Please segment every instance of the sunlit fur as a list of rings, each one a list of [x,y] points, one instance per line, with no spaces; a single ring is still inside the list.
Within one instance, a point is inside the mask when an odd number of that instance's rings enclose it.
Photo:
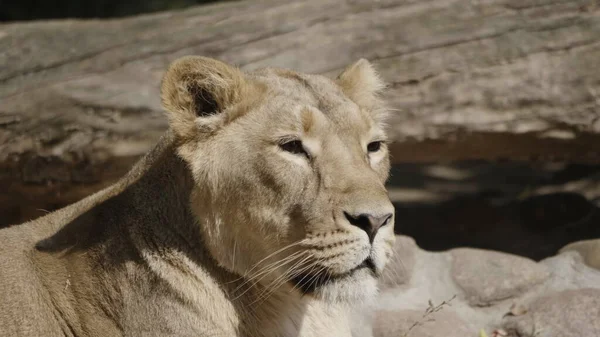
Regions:
[[[380,228],[371,245],[365,231],[351,224],[343,213],[387,215],[395,212],[384,187],[390,165],[384,125],[386,110],[379,97],[383,85],[372,66],[364,59],[352,64],[336,79],[279,69],[264,69],[246,73],[216,60],[200,57],[186,57],[171,63],[162,82],[161,96],[171,129],[122,179],[107,188],[76,203],[28,223],[0,230],[0,336],[94,336],[325,337],[350,337],[348,310],[374,299],[378,278],[392,253],[394,218]],[[380,141],[384,144],[371,151],[367,144]]]
[[[368,153],[366,147],[370,141],[385,141],[384,124],[386,110],[379,97],[383,84],[367,60],[361,60],[346,69],[337,80],[279,69],[266,69],[244,74],[225,64],[215,64],[211,75],[200,78],[213,86],[226,85],[218,91],[227,93],[223,98],[217,94],[213,98],[223,111],[212,117],[198,117],[183,104],[169,111],[176,133],[180,120],[190,120],[183,127],[179,153],[191,167],[196,184],[190,204],[201,226],[205,243],[216,261],[223,267],[249,280],[241,287],[267,287],[261,292],[262,300],[278,292],[293,292],[289,280],[298,274],[307,273],[305,283],[323,272],[333,278],[346,273],[370,256],[379,274],[390,256],[394,238],[393,220],[379,231],[372,246],[365,232],[347,222],[342,212],[383,214],[393,212],[384,185],[389,169],[389,156],[385,144],[378,152]],[[331,304],[354,304],[372,299],[377,291],[377,276],[367,269],[362,269],[349,276],[328,282],[307,295]],[[200,58],[188,58],[173,65],[163,87],[164,106],[173,107],[172,100],[193,101],[184,91],[172,96],[174,88],[182,88],[180,71],[187,73],[195,67],[202,68],[207,61]],[[288,139],[302,140],[309,157],[283,151],[278,144]],[[196,130],[218,130],[206,133],[189,131],[189,125],[195,125]],[[214,82],[214,73],[228,77]]]

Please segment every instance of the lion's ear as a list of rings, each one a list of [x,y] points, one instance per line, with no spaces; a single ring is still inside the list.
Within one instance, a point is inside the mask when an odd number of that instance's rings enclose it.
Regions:
[[[379,95],[385,87],[385,84],[380,77],[372,65],[365,59],[361,59],[346,68],[338,77],[336,81],[346,95],[357,104],[367,108],[371,108],[379,104]]]
[[[177,135],[187,138],[193,138],[195,134],[216,128],[218,123],[222,123],[223,118],[219,118],[219,114],[230,106],[239,102],[247,85],[244,76],[240,70],[223,62],[209,58],[196,56],[187,56],[174,61],[168,68],[161,85],[161,98],[163,107],[167,110],[171,128]]]

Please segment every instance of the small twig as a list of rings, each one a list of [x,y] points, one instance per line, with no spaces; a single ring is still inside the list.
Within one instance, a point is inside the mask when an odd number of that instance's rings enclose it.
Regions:
[[[411,331],[416,328],[425,324],[426,323],[435,321],[435,319],[428,316],[432,315],[441,310],[446,306],[451,306],[451,301],[455,299],[456,295],[453,296],[453,297],[440,303],[439,305],[434,305],[430,299],[428,302],[428,306],[420,319],[412,324],[408,329],[401,337],[408,337]]]

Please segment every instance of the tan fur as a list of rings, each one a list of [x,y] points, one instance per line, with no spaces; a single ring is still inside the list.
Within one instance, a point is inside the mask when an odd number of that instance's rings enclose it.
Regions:
[[[377,95],[383,86],[367,60],[351,66],[336,80],[279,69],[264,69],[247,74],[220,61],[199,57],[187,57],[172,63],[164,77],[161,92],[172,130],[117,183],[77,203],[30,222],[0,230],[0,336],[350,336],[348,310],[375,297],[377,277],[391,255],[394,238],[393,219],[381,228],[371,243],[366,232],[350,222],[344,213],[381,215],[394,213],[384,186],[390,168],[386,144],[376,151],[367,151],[369,142],[386,140],[381,125],[383,107]],[[285,149],[283,143],[300,139],[309,156]],[[354,269],[369,259],[372,268]]]

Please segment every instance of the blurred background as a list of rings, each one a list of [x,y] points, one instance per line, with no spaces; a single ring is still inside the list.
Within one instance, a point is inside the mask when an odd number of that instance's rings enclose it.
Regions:
[[[600,236],[600,60],[600,2],[593,0],[480,0],[458,1],[436,0],[314,0],[214,1],[184,0],[120,1],[112,0],[84,1],[0,0],[0,191],[0,227],[27,221],[80,199],[115,181],[156,142],[167,126],[158,97],[159,82],[167,64],[180,56],[192,54],[214,57],[249,70],[271,65],[334,76],[346,65],[364,56],[374,63],[390,86],[386,96],[395,112],[390,123],[394,167],[388,188],[397,208],[396,232],[414,237],[421,248],[437,251],[462,246],[496,249],[538,259],[553,255],[567,243]]]
[[[137,14],[184,8],[195,5],[205,4],[220,1],[218,0],[139,0],[135,1],[129,0],[124,1],[112,0],[97,0],[91,1],[69,0],[57,0],[53,1],[37,0],[25,0],[21,1],[13,0],[3,0],[0,4],[0,21],[18,21],[67,18],[108,18],[129,16]]]

